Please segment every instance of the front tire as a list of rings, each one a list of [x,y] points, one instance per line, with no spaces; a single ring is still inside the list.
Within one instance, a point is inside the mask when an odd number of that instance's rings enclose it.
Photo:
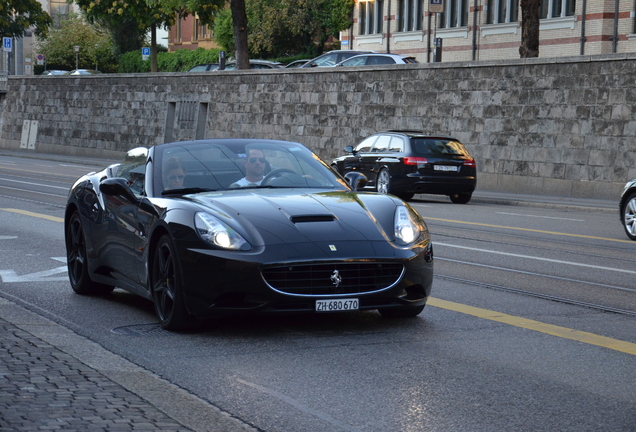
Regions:
[[[425,306],[408,306],[391,308],[381,309],[377,309],[383,317],[392,319],[397,318],[411,318],[416,316],[420,314],[424,310]]]
[[[625,231],[628,237],[632,240],[636,240],[636,191],[635,193],[630,194],[621,213],[621,217]]]
[[[151,289],[156,313],[160,321],[162,328],[173,331],[189,329],[193,324],[194,320],[187,312],[185,306],[180,278],[179,263],[170,239],[168,235],[165,235],[160,238],[155,251],[152,264],[151,279]]]
[[[83,295],[105,295],[113,291],[114,286],[94,282],[90,277],[88,267],[85,237],[79,213],[76,210],[70,217],[66,231],[66,236],[67,262],[69,279],[71,286],[75,293]]]

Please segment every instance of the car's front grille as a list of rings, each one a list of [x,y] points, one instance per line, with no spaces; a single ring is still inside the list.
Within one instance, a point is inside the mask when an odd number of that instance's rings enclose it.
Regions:
[[[298,295],[340,295],[368,293],[388,288],[398,282],[403,274],[404,266],[400,263],[352,262],[334,263],[295,265],[265,268],[262,272],[265,281],[274,289],[281,292]]]

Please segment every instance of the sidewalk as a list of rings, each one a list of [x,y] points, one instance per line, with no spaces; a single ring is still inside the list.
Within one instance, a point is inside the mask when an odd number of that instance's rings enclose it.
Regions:
[[[95,343],[10,301],[0,298],[0,431],[121,431],[212,431],[231,432],[256,431],[252,427],[172,384],[112,353]]]

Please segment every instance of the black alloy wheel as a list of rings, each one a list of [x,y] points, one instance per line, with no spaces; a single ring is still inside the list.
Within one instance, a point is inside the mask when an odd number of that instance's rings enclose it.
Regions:
[[[193,325],[194,319],[187,313],[184,302],[178,267],[178,260],[168,235],[164,235],[160,239],[157,245],[153,259],[151,277],[151,288],[155,309],[161,325],[163,329],[175,331],[187,329]]]
[[[76,211],[71,216],[69,220],[66,232],[67,266],[69,278],[72,289],[78,294],[85,295],[104,295],[113,291],[114,287],[92,281],[88,272],[87,254],[84,234],[79,213]]]
[[[378,309],[381,315],[386,318],[409,318],[414,317],[420,314],[424,310],[425,306],[405,306],[403,307]]]
[[[449,195],[451,201],[456,204],[465,204],[469,202],[472,196],[472,193],[459,193],[457,194],[453,194]]]

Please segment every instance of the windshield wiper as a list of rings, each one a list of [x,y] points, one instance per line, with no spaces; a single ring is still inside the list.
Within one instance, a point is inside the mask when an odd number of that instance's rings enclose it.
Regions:
[[[172,195],[182,195],[198,193],[205,192],[210,192],[215,191],[218,189],[213,189],[194,187],[187,188],[170,189],[162,191],[161,196]]]

